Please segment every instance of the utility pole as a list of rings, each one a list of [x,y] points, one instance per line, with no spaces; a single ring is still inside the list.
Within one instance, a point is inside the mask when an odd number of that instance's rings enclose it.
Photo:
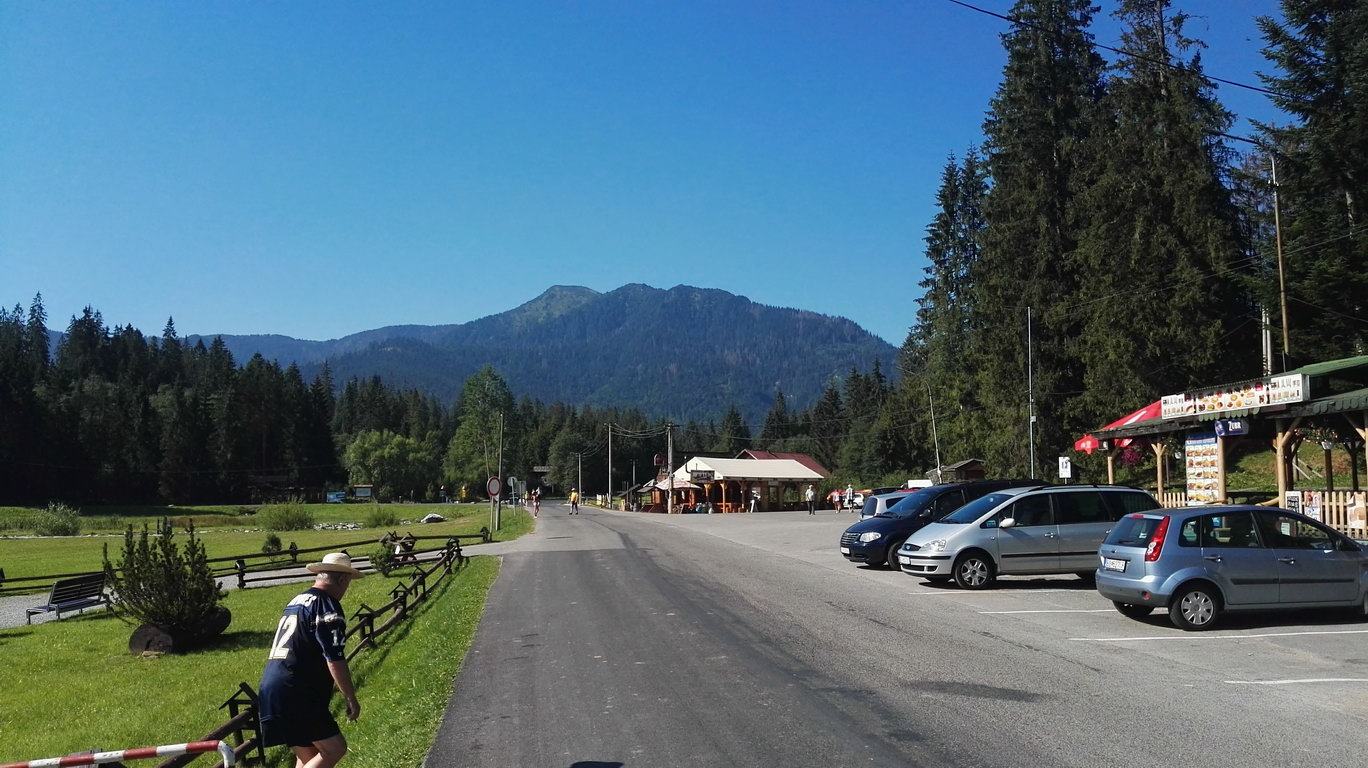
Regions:
[[[610,508],[612,507],[613,481],[612,474],[612,447],[613,423],[608,423],[608,456],[607,461],[608,465],[607,474],[608,478],[607,493],[607,503]]]
[[[1034,428],[1036,421],[1034,406],[1033,373],[1032,330],[1032,308],[1027,306],[1028,354],[1028,432],[1030,471],[1030,477],[1034,478],[1036,474],[1036,465],[1034,435]]]
[[[501,485],[500,492],[496,498],[494,529],[496,532],[501,530],[501,517],[503,473],[502,471],[504,420],[504,415],[502,411],[499,414],[499,439],[498,462],[497,476]]]
[[[576,453],[578,465],[577,466],[577,482],[576,491],[583,486],[582,477],[582,461],[583,453]],[[584,492],[580,492],[582,501]]]
[[[673,456],[673,423],[667,423],[667,475],[668,479],[667,514],[673,514],[673,475],[674,471]]]
[[[926,385],[930,409],[932,432],[933,430],[933,441],[937,465],[936,472],[937,481],[939,482],[941,478],[941,469],[942,465],[934,409],[934,405],[929,384]]]
[[[1280,222],[1280,196],[1276,165],[1276,153],[1270,150],[1269,154],[1273,192],[1273,199],[1275,234],[1275,244],[1279,281],[1280,309],[1282,325],[1282,339],[1283,343],[1282,370],[1287,371],[1287,357],[1290,353],[1289,348],[1289,327],[1283,253]]]

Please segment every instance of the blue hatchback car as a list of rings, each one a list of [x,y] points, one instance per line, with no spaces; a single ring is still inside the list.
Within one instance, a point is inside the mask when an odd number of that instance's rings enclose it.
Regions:
[[[1172,624],[1184,630],[1210,630],[1225,611],[1351,606],[1368,616],[1368,550],[1344,535],[1308,517],[1282,509],[1245,506],[1205,506],[1137,513],[1124,516],[1112,529],[1100,549],[1096,582],[1098,591],[1131,619],[1146,616],[1157,607],[1167,607]]]

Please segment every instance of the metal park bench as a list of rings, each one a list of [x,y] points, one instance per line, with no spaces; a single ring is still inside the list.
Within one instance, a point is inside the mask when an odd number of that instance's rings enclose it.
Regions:
[[[59,620],[63,611],[78,610],[82,612],[86,608],[109,603],[109,597],[105,592],[106,577],[102,573],[58,580],[53,584],[46,603],[42,605],[26,609],[26,623],[31,624],[32,615],[49,612],[56,612]]]

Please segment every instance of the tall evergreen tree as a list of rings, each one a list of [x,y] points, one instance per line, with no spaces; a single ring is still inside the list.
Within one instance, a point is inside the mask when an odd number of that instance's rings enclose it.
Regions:
[[[1086,159],[1087,182],[1073,202],[1074,224],[1080,235],[1075,261],[1081,277],[1070,311],[1082,324],[1075,349],[1084,367],[1082,392],[1063,413],[1076,430],[1095,427],[1168,394],[1204,384],[1256,375],[1259,326],[1253,304],[1239,288],[1238,274],[1253,271],[1230,189],[1225,183],[1233,157],[1219,141],[1232,120],[1203,76],[1197,42],[1184,34],[1186,15],[1171,10],[1169,0],[1121,0],[1115,15],[1123,23],[1122,49],[1128,54],[1117,61],[1102,108],[1107,117],[1093,122]]]
[[[1273,101],[1296,119],[1292,126],[1263,128],[1265,136],[1281,157],[1278,178],[1282,201],[1291,354],[1300,362],[1368,353],[1368,142],[1364,138],[1368,131],[1368,5],[1360,0],[1282,0],[1282,21],[1263,16],[1258,20],[1267,45],[1264,52],[1279,72],[1263,77],[1268,86],[1280,93]]]
[[[1026,307],[1033,307],[1035,387],[1038,417],[1037,454],[1064,448],[1071,430],[1061,397],[1081,389],[1081,373],[1073,345],[1079,327],[1068,300],[1076,295],[1079,277],[1070,259],[1076,244],[1068,218],[1078,179],[1081,148],[1101,92],[1102,61],[1093,48],[1089,30],[1095,10],[1088,0],[1019,0],[1013,8],[1014,27],[1002,37],[1008,58],[1002,81],[985,124],[986,149],[992,186],[983,205],[987,226],[980,260],[971,271],[973,347],[971,361],[983,402],[981,433],[985,457],[994,473],[1016,474],[1028,471]]]
[[[770,450],[783,449],[781,443],[791,436],[793,428],[787,402],[782,390],[776,392],[774,403],[771,409],[767,415],[758,438],[757,447]]]

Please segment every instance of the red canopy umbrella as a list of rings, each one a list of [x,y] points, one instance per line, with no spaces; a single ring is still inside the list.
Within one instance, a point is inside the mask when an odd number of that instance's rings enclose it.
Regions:
[[[1143,421],[1160,418],[1162,411],[1162,401],[1157,401],[1122,418],[1103,427],[1102,429],[1111,429],[1134,424]],[[1089,433],[1078,440],[1074,444],[1075,450],[1081,451],[1090,455],[1093,451],[1100,447],[1099,441]],[[1129,438],[1123,438],[1116,441],[1117,447],[1127,447],[1134,441]]]

